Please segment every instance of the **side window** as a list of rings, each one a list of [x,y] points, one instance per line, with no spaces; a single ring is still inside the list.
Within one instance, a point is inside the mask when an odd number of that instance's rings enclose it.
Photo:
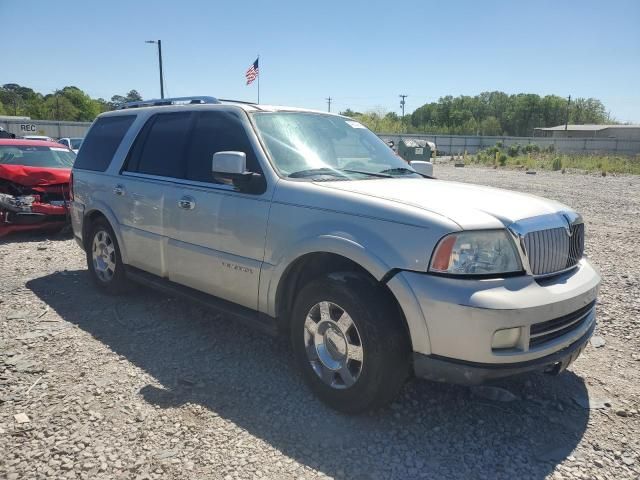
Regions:
[[[213,153],[223,151],[240,151],[246,153],[247,165],[247,170],[256,173],[262,173],[246,132],[237,114],[230,112],[218,112],[211,111],[198,113],[196,119],[190,142],[186,165],[186,179],[204,182],[214,182],[211,169]]]
[[[158,114],[151,118],[136,141],[132,151],[132,155],[126,170],[152,175],[176,178],[184,178],[185,164],[185,153],[191,124],[192,116],[191,112],[173,112],[175,113]]]
[[[114,154],[121,142],[124,136],[135,119],[136,115],[118,115],[99,118],[94,124],[90,130],[81,150],[78,154],[73,168],[97,171],[105,171],[108,167]]]

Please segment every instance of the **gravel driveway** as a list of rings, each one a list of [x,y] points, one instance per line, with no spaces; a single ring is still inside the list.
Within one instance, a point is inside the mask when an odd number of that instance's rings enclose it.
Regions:
[[[402,479],[425,478],[591,478],[640,479],[640,234],[640,178],[542,172],[532,176],[521,172],[436,165],[439,178],[504,187],[557,199],[581,211],[587,222],[587,252],[601,271],[604,281],[598,306],[600,347],[589,345],[580,359],[558,378],[534,374],[495,383],[500,389],[476,390],[421,381],[410,382],[392,407],[362,416],[343,416],[324,407],[306,389],[292,364],[292,355],[285,340],[267,337],[195,306],[139,287],[119,299],[98,294],[90,284],[81,250],[69,236],[15,235],[0,242],[0,478],[244,478],[295,479],[306,478]]]

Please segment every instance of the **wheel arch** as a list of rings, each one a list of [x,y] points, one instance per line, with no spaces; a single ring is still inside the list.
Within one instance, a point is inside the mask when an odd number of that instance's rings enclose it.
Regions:
[[[99,218],[104,218],[109,223],[115,234],[123,263],[127,263],[126,245],[124,244],[119,226],[114,214],[108,207],[93,206],[85,212],[83,219],[82,230],[82,238],[85,251],[87,251],[91,226]]]
[[[372,288],[377,288],[391,298],[398,313],[397,321],[401,322],[411,343],[412,339],[411,331],[401,305],[391,289],[381,280],[384,276],[378,278],[369,270],[347,256],[333,252],[321,251],[314,251],[302,254],[289,263],[279,279],[275,294],[275,314],[280,329],[287,331],[290,324],[290,316],[296,296],[300,289],[309,282],[324,275],[335,273],[359,275],[365,281],[369,282]]]

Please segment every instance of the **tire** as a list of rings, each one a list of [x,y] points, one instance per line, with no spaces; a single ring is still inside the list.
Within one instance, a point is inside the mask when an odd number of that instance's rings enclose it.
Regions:
[[[124,293],[127,289],[128,285],[126,278],[126,274],[122,260],[118,243],[114,232],[108,221],[103,218],[99,218],[92,223],[86,247],[86,256],[88,268],[92,280],[97,287],[102,291],[109,294],[115,295]]]
[[[344,413],[358,413],[382,407],[394,400],[408,376],[410,369],[410,342],[396,305],[389,294],[364,275],[350,272],[330,274],[312,281],[301,289],[294,304],[291,321],[291,340],[295,358],[304,379],[314,393],[330,407]]]

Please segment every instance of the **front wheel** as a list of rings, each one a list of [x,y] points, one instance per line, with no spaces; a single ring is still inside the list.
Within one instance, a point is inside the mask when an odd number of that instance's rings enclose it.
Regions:
[[[356,273],[346,272],[331,274],[313,281],[302,288],[295,302],[292,317],[291,339],[295,356],[306,382],[317,396],[334,409],[347,413],[356,413],[380,407],[394,399],[409,373],[410,344],[397,308],[389,294],[365,276]]]

